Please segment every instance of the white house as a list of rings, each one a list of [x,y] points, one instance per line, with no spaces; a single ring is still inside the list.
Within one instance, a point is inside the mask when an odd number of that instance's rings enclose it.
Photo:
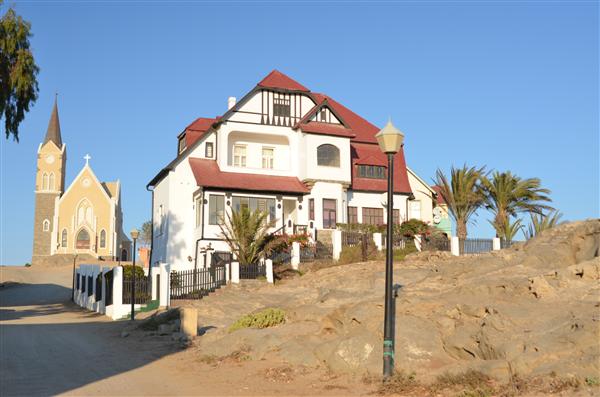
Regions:
[[[232,97],[228,98],[228,109],[221,117],[196,119],[178,135],[178,156],[149,182],[148,187],[152,192],[153,227],[152,264],[167,263],[177,269],[192,267],[202,249],[209,244],[217,250],[229,250],[222,239],[219,223],[227,219],[227,213],[243,207],[266,210],[277,225],[274,231],[289,233],[306,232],[319,239],[327,238],[338,222],[384,224],[386,217],[387,157],[380,151],[375,138],[378,128],[328,96],[311,91],[275,69],[239,101]],[[399,223],[417,213],[417,204],[410,204],[417,196],[411,188],[402,149],[394,158],[394,221]],[[431,221],[432,196],[418,195],[419,217]]]

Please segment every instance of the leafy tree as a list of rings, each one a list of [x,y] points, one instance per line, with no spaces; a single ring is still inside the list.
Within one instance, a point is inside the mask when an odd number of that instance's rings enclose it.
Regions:
[[[556,210],[555,210],[545,214],[531,214],[531,222],[528,227],[528,228],[523,231],[523,233],[526,239],[530,239],[538,235],[545,230],[552,228],[559,224],[559,221],[563,214]]]
[[[484,203],[485,196],[481,183],[481,179],[485,174],[485,167],[477,168],[465,165],[461,168],[452,167],[450,174],[450,181],[440,169],[437,170],[435,182],[440,188],[439,192],[447,204],[450,215],[452,216],[456,223],[457,235],[461,240],[467,238],[467,225],[470,219],[475,213]]]
[[[399,225],[394,225],[394,234],[412,238],[416,235],[426,234],[430,228],[426,223],[418,219],[411,219],[406,221]]]
[[[269,236],[268,230],[274,226],[275,221],[267,222],[268,213],[260,210],[251,211],[246,207],[227,215],[227,221],[220,224],[221,234],[241,265],[249,265],[257,262],[260,257],[264,255],[266,248],[265,246]]]
[[[496,236],[500,238],[504,238],[508,239],[508,235],[511,225],[511,217],[516,217],[518,214],[526,212],[536,214],[542,214],[544,210],[552,210],[553,208],[543,203],[552,201],[548,196],[550,190],[541,187],[541,182],[539,178],[533,178],[523,179],[513,174],[509,171],[505,172],[501,172],[495,171],[490,179],[488,176],[482,176],[481,180],[485,194],[485,207],[494,214],[494,219],[490,222],[496,231]]]
[[[4,118],[6,138],[12,135],[14,140],[19,141],[18,128],[30,106],[34,104],[38,96],[38,89],[37,75],[39,71],[30,48],[29,38],[31,37],[31,24],[15,13],[14,9],[10,8],[0,19],[0,119]]]
[[[139,241],[141,245],[147,246],[151,244],[152,236],[152,221],[147,221],[142,224],[140,228]]]
[[[132,278],[133,274],[133,266],[131,265],[123,265],[123,277],[126,278]],[[143,267],[139,266],[136,265],[135,270],[135,275],[138,280],[146,276],[144,272]]]

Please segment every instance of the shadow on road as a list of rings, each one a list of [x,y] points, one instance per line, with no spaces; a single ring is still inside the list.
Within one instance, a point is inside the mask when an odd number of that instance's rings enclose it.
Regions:
[[[51,284],[22,284],[0,290],[0,391],[1,396],[24,395],[31,396],[60,394],[144,366],[180,349],[163,338],[121,338],[121,331],[130,324],[125,321],[110,321],[104,316],[81,309],[70,302],[71,289]]]

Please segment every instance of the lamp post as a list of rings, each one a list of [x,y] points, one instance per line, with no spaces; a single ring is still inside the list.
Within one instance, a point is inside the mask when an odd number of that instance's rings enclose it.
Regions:
[[[139,231],[135,228],[131,230],[130,234],[133,241],[132,265],[132,272],[131,299],[131,321],[134,321],[135,313],[135,289],[136,285],[135,283],[136,277],[135,273],[136,273],[135,257],[136,249],[136,240],[139,235]]]
[[[402,132],[393,126],[390,120],[375,136],[378,142],[380,149],[387,155],[388,161],[388,173],[387,177],[388,181],[387,192],[387,228],[386,251],[385,307],[384,320],[383,364],[383,373],[384,379],[388,379],[393,374],[394,368],[394,319],[395,313],[393,313],[394,304],[393,287],[393,198],[394,192],[393,185],[394,155],[399,151],[403,144],[404,136]]]

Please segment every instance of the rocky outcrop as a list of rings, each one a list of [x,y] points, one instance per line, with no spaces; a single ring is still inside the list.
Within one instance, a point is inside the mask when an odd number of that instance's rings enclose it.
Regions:
[[[419,253],[395,265],[394,281],[403,285],[396,303],[396,366],[427,379],[443,373],[475,369],[504,381],[516,376],[525,377],[554,372],[559,375],[596,376],[600,370],[600,219],[566,224],[546,232],[534,239],[505,250],[477,256],[453,257],[443,254]],[[380,373],[382,360],[384,267],[382,263],[371,262],[327,268],[277,285],[228,288],[216,299],[198,303],[200,326],[213,327],[196,342],[201,353],[220,356],[242,349],[256,359],[272,354],[292,364],[324,365],[335,371]],[[261,330],[247,329],[230,333],[225,329],[240,316],[265,307],[281,307],[287,312],[286,325]]]

